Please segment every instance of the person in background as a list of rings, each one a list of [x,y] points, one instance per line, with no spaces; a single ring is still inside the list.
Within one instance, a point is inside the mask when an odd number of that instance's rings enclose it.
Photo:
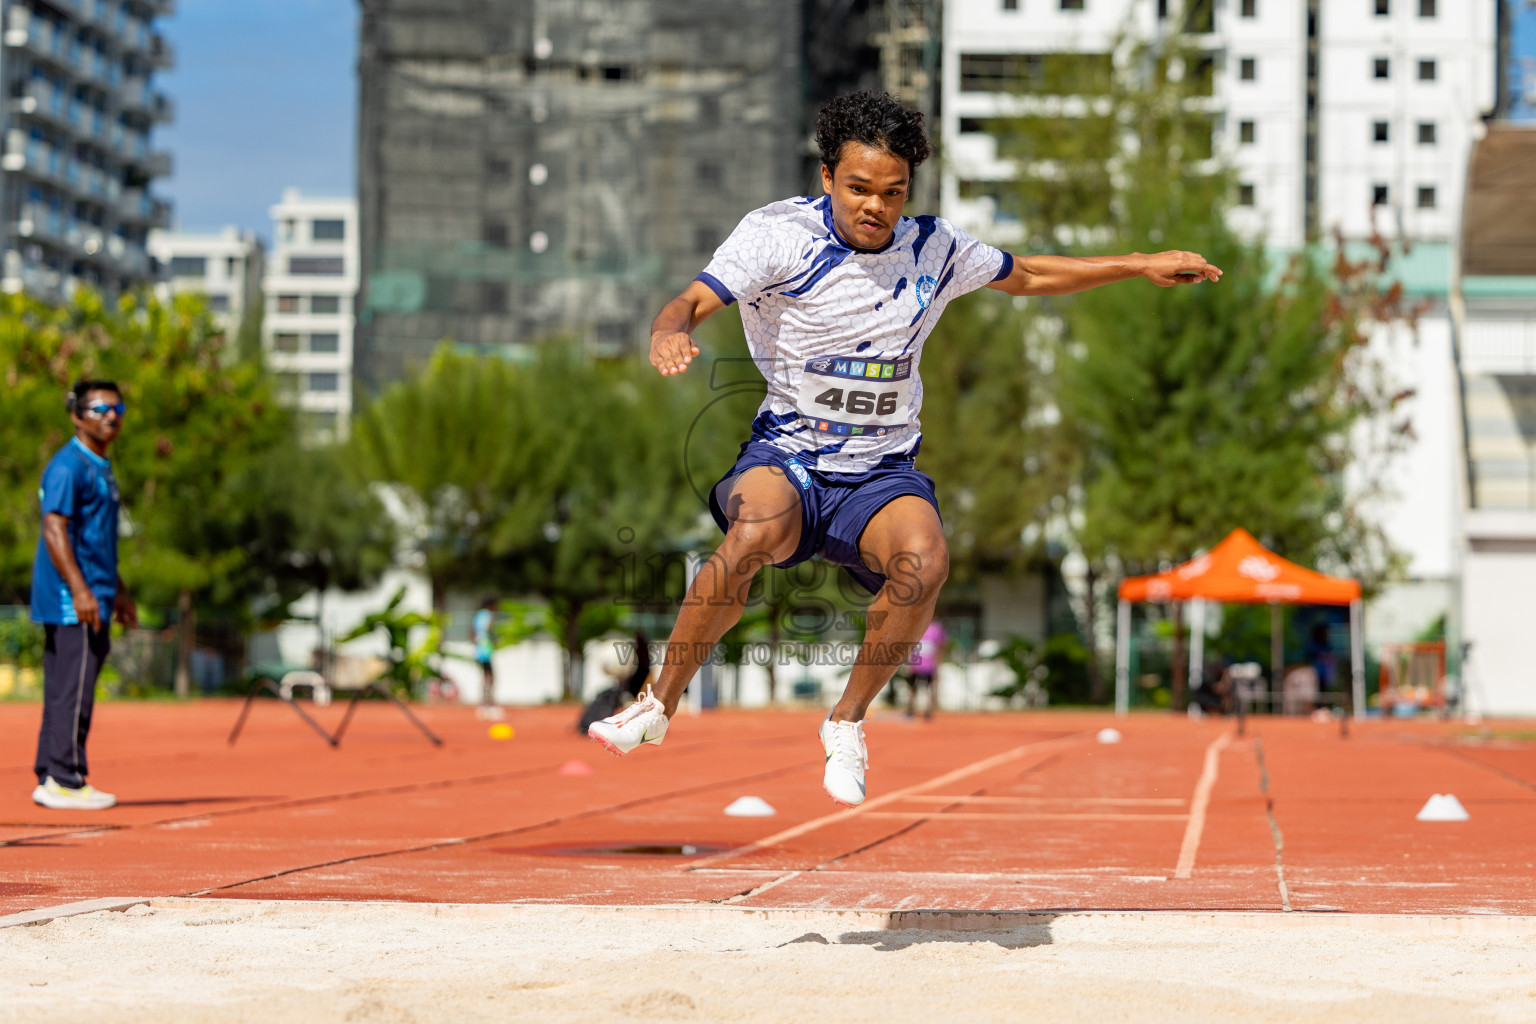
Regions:
[[[471,635],[475,648],[475,656],[482,673],[482,686],[477,718],[496,717],[494,696],[495,682],[493,663],[494,648],[493,635],[495,600],[487,598],[472,618]]]
[[[64,399],[76,431],[73,438],[52,458],[43,472],[39,494],[42,526],[32,573],[31,618],[44,626],[44,702],[35,767],[37,784],[31,799],[43,807],[64,810],[99,810],[113,807],[117,798],[87,784],[86,743],[91,724],[96,682],[110,647],[110,622],[113,617],[131,629],[137,625],[136,607],[117,571],[120,495],[106,451],[119,434],[126,410],[118,385],[109,381],[84,379],[77,382]]]
[[[925,686],[928,690],[928,701],[925,719],[931,719],[937,706],[937,698],[935,678],[948,637],[941,623],[935,618],[928,625],[911,657],[911,680],[907,710],[907,718],[915,718],[918,691]]]

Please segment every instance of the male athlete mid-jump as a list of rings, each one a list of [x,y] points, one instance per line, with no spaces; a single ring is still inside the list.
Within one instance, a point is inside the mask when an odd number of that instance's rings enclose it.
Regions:
[[[1014,256],[974,240],[941,217],[902,217],[914,172],[930,152],[921,115],[887,95],[862,92],[837,98],[821,109],[816,126],[825,196],[775,202],[746,215],[696,280],[664,307],[653,322],[650,361],[664,375],[682,374],[699,351],[689,334],[705,319],[737,300],[752,356],[767,380],[767,394],[736,463],[710,493],[710,508],[726,537],[689,587],[656,685],[626,710],[592,725],[588,734],[617,755],[662,740],[682,694],[714,643],[741,617],[752,578],[767,564],[789,567],[817,555],[844,568],[875,596],[866,616],[866,635],[844,692],[819,730],[826,757],[824,789],[835,802],[856,806],[864,800],[867,756],[861,724],[867,709],[926,630],[949,565],[932,479],[915,468],[923,391],[918,369],[923,344],[949,300],[984,286],[1016,296],[1066,294],[1141,276],[1160,286],[1218,280],[1223,272],[1195,253],[1178,251],[1098,257]]]

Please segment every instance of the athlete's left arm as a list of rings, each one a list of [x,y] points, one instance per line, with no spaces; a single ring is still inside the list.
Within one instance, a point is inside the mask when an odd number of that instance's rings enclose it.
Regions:
[[[1179,251],[1167,251],[1153,254],[1134,253],[1120,256],[1070,257],[1051,255],[1036,255],[1014,258],[1011,272],[1005,277],[990,283],[988,287],[1016,296],[1069,294],[1133,278],[1146,278],[1161,287],[1219,280],[1223,272],[1198,253]]]

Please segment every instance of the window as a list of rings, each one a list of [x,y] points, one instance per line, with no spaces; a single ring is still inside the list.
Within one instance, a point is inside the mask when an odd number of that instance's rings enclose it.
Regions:
[[[984,132],[983,121],[979,118],[963,117],[959,119],[959,132],[963,134],[976,134]]]
[[[485,220],[482,226],[482,236],[485,243],[491,247],[504,248],[508,245],[508,228],[506,222],[499,220]]]
[[[510,177],[511,171],[511,161],[503,157],[488,157],[486,161],[486,174],[488,178],[498,181],[503,181]]]
[[[206,257],[194,256],[173,256],[171,260],[170,269],[171,276],[180,278],[193,277],[206,277],[207,263]]]
[[[1389,141],[1389,122],[1379,120],[1373,122],[1372,129],[1372,134],[1373,142],[1378,143],[1385,143]]]
[[[1050,54],[962,54],[960,58],[960,88],[962,92],[1021,91],[1059,95],[1099,94],[1108,91],[1114,75],[1113,56],[1107,53],[1054,53]]]
[[[1384,184],[1374,184],[1372,187],[1372,206],[1383,206],[1387,204],[1389,200],[1389,193],[1388,186]]]
[[[1251,120],[1239,121],[1239,142],[1243,144],[1253,144],[1256,140],[1256,123]]]
[[[1381,57],[1373,58],[1373,78],[1380,80],[1384,80],[1390,78],[1390,63],[1389,58]]]
[[[1244,18],[1256,18],[1256,12],[1257,0],[1242,0],[1240,12],[1240,16]]]
[[[344,274],[344,257],[289,257],[289,275],[298,276],[340,276]]]
[[[299,335],[295,333],[278,333],[273,335],[273,350],[277,352],[290,353],[296,353],[299,349]]]
[[[307,375],[306,390],[313,392],[334,392],[339,391],[339,374],[335,372],[312,372]]]
[[[316,314],[335,314],[340,312],[340,296],[334,295],[315,295],[311,297],[310,312]]]
[[[622,81],[634,78],[633,69],[629,66],[611,65],[602,67],[602,78],[606,81]]]
[[[495,315],[508,313],[508,288],[506,284],[498,282],[483,282],[482,287],[482,313]]]
[[[339,353],[339,334],[332,332],[323,333],[312,333],[309,337],[308,351],[312,353]]]
[[[720,242],[720,234],[713,225],[697,225],[695,229],[695,251],[701,253],[713,252]]]
[[[1437,14],[1437,6],[1435,0],[1420,0],[1419,5],[1419,18],[1434,18]]]
[[[1169,17],[1169,0],[1158,0],[1157,11],[1157,16],[1160,20]]]
[[[1390,0],[1375,0],[1374,7],[1374,12],[1377,17],[1384,17],[1390,15]]]
[[[1002,0],[1002,10],[1007,11],[1017,11],[1019,8],[1019,4],[1018,0]]]
[[[237,271],[239,260],[235,257],[231,256],[226,258],[226,277],[232,279],[237,276]]]
[[[312,222],[312,239],[316,241],[340,241],[345,239],[345,222],[341,219],[317,219]]]
[[[301,297],[297,295],[280,295],[276,297],[276,311],[279,313],[296,313],[300,312],[300,307]]]
[[[1437,145],[1437,128],[1435,122],[1420,122],[1417,126],[1417,140],[1419,145]]]
[[[1417,207],[1420,209],[1432,209],[1436,208],[1436,188],[1433,186],[1419,186],[1417,189]]]
[[[1255,205],[1255,186],[1250,183],[1239,183],[1238,188],[1237,206],[1251,207]]]
[[[1060,9],[1064,11],[1080,11],[1085,9],[1085,0],[1060,0]]]
[[[1249,57],[1240,58],[1239,67],[1239,76],[1241,80],[1248,81],[1252,81],[1256,80],[1256,59]]]
[[[698,179],[700,184],[706,186],[718,186],[721,179],[721,168],[717,162],[708,160],[698,162]]]
[[[209,307],[212,311],[220,313],[227,313],[230,308],[230,296],[227,294],[209,294]]]
[[[282,236],[285,241],[292,241],[295,236],[295,227],[296,223],[292,218],[283,220],[282,231]]]
[[[1418,81],[1435,81],[1437,76],[1437,68],[1435,59],[1422,59],[1418,61]]]

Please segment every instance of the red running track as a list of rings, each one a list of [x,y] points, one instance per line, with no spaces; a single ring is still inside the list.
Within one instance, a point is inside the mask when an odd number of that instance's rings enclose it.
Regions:
[[[882,714],[870,722],[870,799],[855,811],[835,807],[820,790],[819,712],[718,712],[677,721],[665,742],[618,761],[574,733],[572,707],[507,709],[516,738],[496,742],[468,708],[420,709],[447,743],[434,749],[387,705],[365,704],[339,750],[327,747],[285,707],[262,701],[236,747],[225,744],[236,702],[101,703],[91,744],[92,782],[120,796],[119,807],[95,814],[48,811],[29,802],[38,705],[0,703],[0,886],[0,915],[97,897],[195,895],[281,899],[618,904],[725,903],[753,907],[1010,910],[1214,910],[1536,915],[1536,743],[1518,727],[1388,721],[1359,723],[1345,740],[1333,725],[1257,718],[1241,740],[1228,722],[1074,712],[941,716],[930,724]],[[1415,813],[1432,793],[1454,792],[1472,815],[1466,823],[1417,823]],[[722,808],[741,795],[761,796],[779,812],[772,818],[727,818]],[[693,855],[614,853],[619,847],[687,847]],[[1096,743],[1096,731],[1113,724],[1124,732],[1121,744]],[[590,775],[561,774],[573,759],[591,767]],[[339,708],[316,712],[334,726]]]

